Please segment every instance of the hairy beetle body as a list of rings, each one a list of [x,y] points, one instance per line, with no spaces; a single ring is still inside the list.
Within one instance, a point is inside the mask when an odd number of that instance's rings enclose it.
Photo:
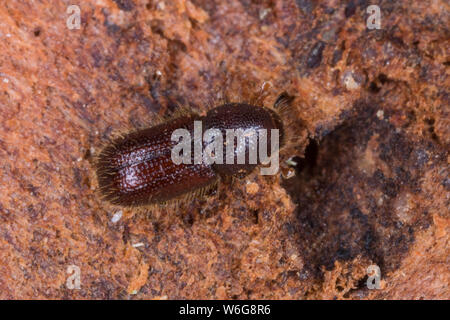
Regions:
[[[179,127],[192,131],[193,121],[199,117],[185,116],[150,128],[136,131],[114,140],[101,151],[97,163],[97,176],[101,192],[107,200],[115,204],[129,206],[164,202],[182,195],[188,191],[195,191],[213,184],[218,178],[210,166],[202,164],[173,164],[171,157],[171,149],[175,144],[171,139],[171,132]]]
[[[268,136],[269,140],[268,148],[270,148],[270,135],[271,129],[278,129],[283,137],[283,128],[281,120],[276,112],[270,109],[243,103],[227,103],[212,109],[203,117],[192,114],[179,117],[156,126],[129,133],[113,140],[103,148],[97,158],[96,171],[100,192],[106,200],[116,205],[129,206],[145,205],[166,202],[194,192],[200,192],[213,185],[221,178],[227,176],[244,176],[254,169],[259,163],[227,164],[225,158],[221,164],[192,161],[188,163],[175,164],[171,156],[172,149],[177,144],[171,138],[172,133],[177,129],[186,129],[192,136],[194,132],[194,121],[201,121],[206,129],[216,129],[225,134],[228,129],[245,131],[265,129],[269,132]],[[248,150],[253,147],[248,140],[245,140],[245,156],[248,161]],[[232,146],[238,151],[237,139]],[[209,144],[205,141],[203,147]],[[192,154],[191,160],[195,160]],[[226,144],[224,139],[224,150]],[[235,153],[232,157],[236,158]]]

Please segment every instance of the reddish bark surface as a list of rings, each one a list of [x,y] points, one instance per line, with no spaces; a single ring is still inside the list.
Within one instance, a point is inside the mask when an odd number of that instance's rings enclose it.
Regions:
[[[446,1],[380,1],[381,30],[369,30],[366,25],[368,1],[236,1],[183,0],[169,1],[131,0],[77,1],[81,12],[80,30],[67,28],[69,1],[5,1],[0,8],[0,294],[1,299],[41,298],[138,299],[220,298],[309,299],[319,298],[366,299],[449,298],[449,121],[449,7]],[[281,155],[282,161],[294,156],[299,164],[295,178],[266,177],[253,173],[244,179],[220,184],[218,193],[173,207],[138,210],[122,209],[102,202],[96,191],[93,157],[113,132],[151,125],[185,105],[203,114],[221,100],[246,101],[254,97],[264,82],[271,82],[264,104],[270,107],[283,90],[295,97],[287,124],[296,134]],[[366,289],[367,266],[378,265],[382,272],[381,290]],[[82,273],[80,290],[67,289],[68,266],[77,265]]]

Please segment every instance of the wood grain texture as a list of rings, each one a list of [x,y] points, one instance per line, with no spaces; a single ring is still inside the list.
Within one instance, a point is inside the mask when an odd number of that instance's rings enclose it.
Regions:
[[[178,0],[174,1],[129,0],[77,1],[81,11],[81,29],[69,30],[66,25],[68,1],[44,1],[4,0],[0,9],[0,299],[73,298],[103,299],[248,298],[272,299],[351,298],[356,299],[399,298],[450,298],[448,265],[449,219],[449,97],[448,93],[449,7],[445,1],[421,2],[381,1],[381,30],[366,29],[366,1],[247,1]],[[247,102],[259,91],[263,82],[271,82],[264,104],[270,107],[283,90],[295,96],[288,124],[299,129],[280,160],[298,156],[300,166],[296,177],[285,182],[279,176],[263,177],[253,173],[243,181],[221,185],[216,195],[183,204],[175,209],[170,207],[141,212],[113,207],[100,200],[93,173],[93,156],[114,131],[149,126],[186,105],[203,115],[222,99]],[[383,290],[371,291],[364,287],[365,269],[372,264],[382,265]],[[76,264],[81,270],[81,289],[67,289],[67,267]]]

